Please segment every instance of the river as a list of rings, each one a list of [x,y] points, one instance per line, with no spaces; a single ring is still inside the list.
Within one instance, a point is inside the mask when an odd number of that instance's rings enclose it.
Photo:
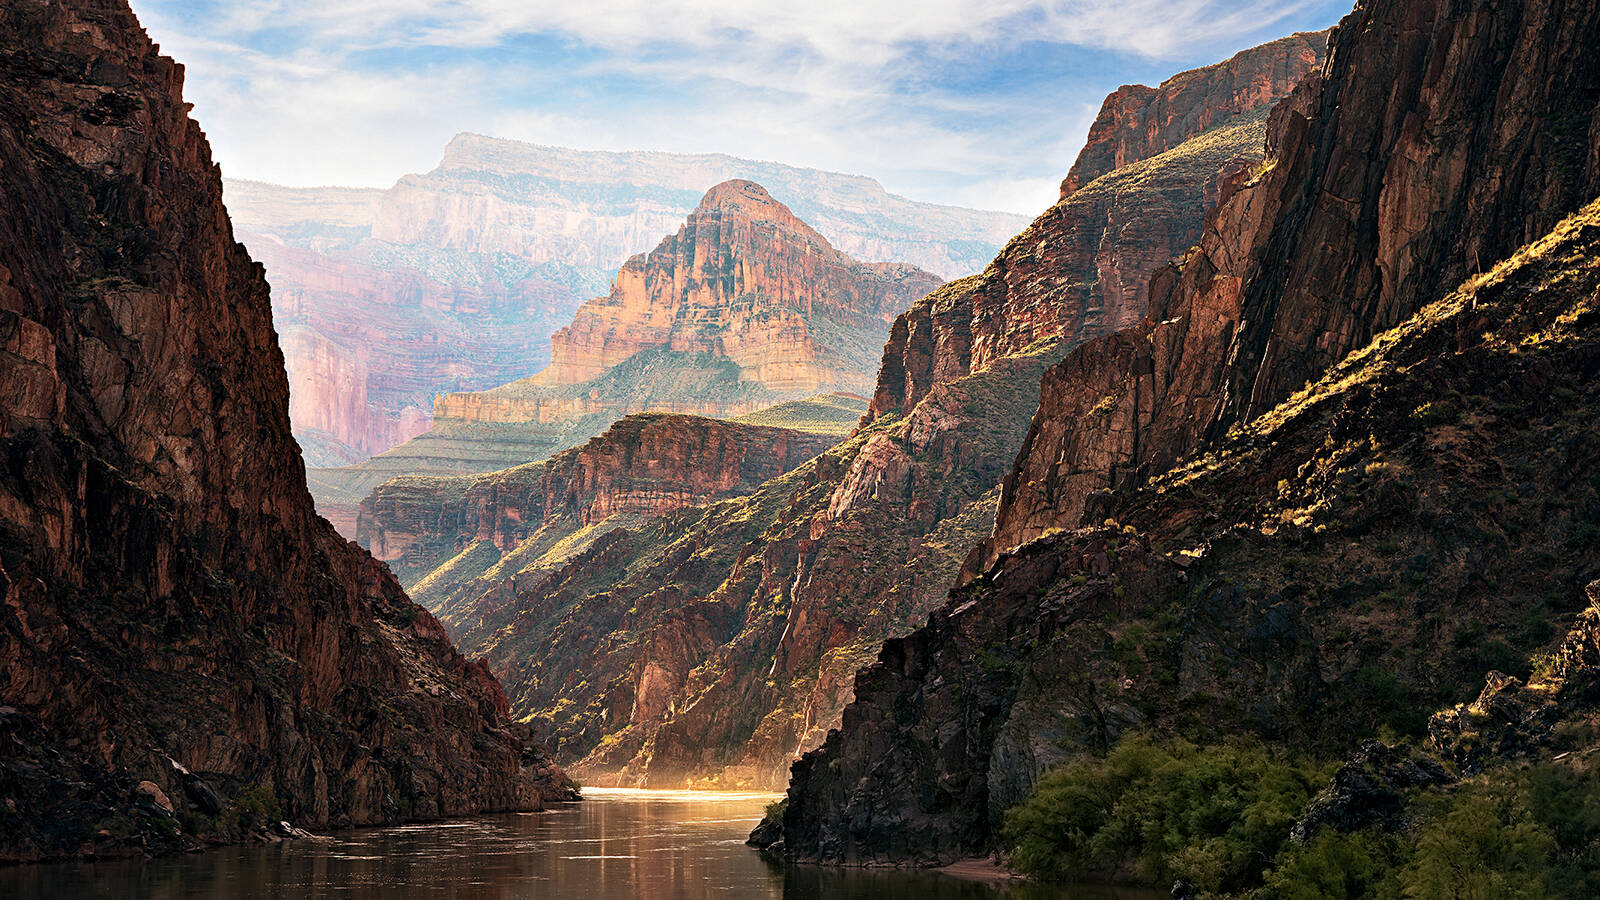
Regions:
[[[619,898],[666,900],[713,898],[988,900],[1003,898],[1093,900],[1146,900],[1160,893],[1099,888],[1056,888],[965,880],[941,873],[835,869],[774,865],[742,842],[774,795],[587,788],[585,801],[535,813],[493,815],[438,823],[335,832],[322,839],[226,848],[162,859],[46,864],[0,868],[0,897],[186,900],[190,898],[424,898],[428,900]]]

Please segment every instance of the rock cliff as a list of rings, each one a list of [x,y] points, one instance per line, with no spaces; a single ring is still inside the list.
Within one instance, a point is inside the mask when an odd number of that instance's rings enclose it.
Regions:
[[[908,305],[937,285],[939,280],[907,265],[861,265],[833,248],[825,239],[752,181],[733,180],[711,187],[682,228],[649,253],[632,257],[621,267],[609,296],[584,303],[571,322],[552,337],[551,365],[539,376],[542,383],[571,384],[590,381],[643,349],[724,355],[739,367],[741,380],[759,382],[775,393],[815,393],[824,388],[866,391],[888,322]]]
[[[1085,497],[1163,471],[1206,439],[1264,412],[1372,336],[1544,232],[1600,189],[1594,138],[1600,128],[1600,69],[1585,62],[1596,33],[1596,12],[1585,3],[1539,3],[1524,10],[1477,3],[1389,2],[1364,5],[1343,23],[1326,71],[1274,111],[1269,140],[1270,168],[1255,181],[1230,183],[1194,252],[1151,282],[1151,316],[1140,328],[1085,346],[1047,377],[1039,412],[1013,478],[1008,479],[994,538],[974,567],[1052,527],[1074,527],[1083,519]]]
[[[977,279],[929,296],[896,321],[878,378],[871,415],[912,408],[932,385],[988,366],[1039,341],[1062,337],[1078,341],[1135,324],[1147,313],[1149,276],[1199,239],[1206,209],[1217,201],[1221,184],[1262,159],[1268,109],[1323,63],[1327,33],[1298,35],[1242,52],[1226,62],[1177,75],[1157,88],[1127,86],[1106,99],[1086,146],[1063,185],[1062,199],[1010,242]]]
[[[0,371],[6,401],[0,416],[0,723],[0,858],[162,851],[231,836],[265,809],[309,827],[381,823],[498,809],[533,809],[566,791],[563,778],[509,718],[501,689],[487,670],[457,654],[433,617],[411,603],[384,567],[342,540],[313,513],[289,424],[287,386],[262,270],[233,239],[208,147],[181,96],[182,68],[159,54],[122,0],[22,1],[0,9]]]
[[[1387,0],[1360,5],[1334,32],[1327,67],[1273,110],[1266,172],[1225,183],[1198,248],[1152,281],[1152,314],[1139,327],[1080,346],[1048,374],[1030,436],[1003,491],[995,538],[927,628],[890,644],[858,681],[841,729],[796,765],[780,832],[784,853],[829,862],[940,862],[993,849],[998,820],[1046,768],[1140,728],[1207,742],[1246,732],[1304,747],[1341,751],[1379,725],[1415,732],[1418,712],[1473,695],[1482,670],[1520,666],[1565,617],[1594,571],[1600,472],[1589,432],[1594,413],[1600,208],[1592,204],[1522,251],[1517,248],[1600,191],[1595,147],[1600,7],[1590,1],[1519,4]]]
[[[1247,734],[1326,754],[1344,753],[1382,728],[1421,737],[1430,710],[1477,697],[1485,669],[1519,674],[1583,604],[1581,587],[1600,573],[1600,455],[1587,437],[1600,396],[1593,376],[1600,371],[1600,204],[1594,204],[1525,251],[1380,337],[1273,410],[1206,446],[1205,453],[1119,498],[1113,523],[1046,535],[1000,558],[986,574],[957,590],[921,631],[886,645],[875,664],[860,674],[841,729],[795,766],[781,831],[782,851],[802,859],[839,863],[939,863],[992,850],[1001,813],[1024,798],[1041,772],[1139,729],[1207,744]],[[1470,746],[1484,753],[1490,723],[1474,719]],[[1436,741],[1448,738],[1449,718],[1435,721]]]

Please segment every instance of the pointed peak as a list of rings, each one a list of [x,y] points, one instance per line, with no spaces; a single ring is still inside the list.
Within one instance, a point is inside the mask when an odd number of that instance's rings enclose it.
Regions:
[[[737,208],[756,218],[768,219],[792,217],[792,213],[781,203],[772,198],[765,188],[754,182],[742,179],[732,179],[718,184],[709,189],[702,198],[696,210],[698,213],[720,208]]]

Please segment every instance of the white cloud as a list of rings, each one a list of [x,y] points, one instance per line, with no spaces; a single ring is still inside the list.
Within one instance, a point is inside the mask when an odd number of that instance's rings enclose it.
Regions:
[[[799,5],[747,0],[445,0],[240,0],[197,9],[187,0],[133,0],[154,36],[191,70],[187,93],[228,174],[298,184],[386,185],[405,172],[430,169],[449,135],[466,130],[582,148],[720,152],[871,175],[896,191],[927,199],[1036,212],[1048,204],[1102,96],[1031,98],[940,86],[936,78],[896,88],[925,67],[998,59],[1023,42],[1047,42],[1157,56],[1270,28],[1315,0],[890,0]],[[545,60],[515,57],[519,40],[554,36],[572,49],[570,67],[557,71]],[[650,98],[583,96],[621,81],[645,85]],[[996,127],[964,128],[951,124],[965,117]]]

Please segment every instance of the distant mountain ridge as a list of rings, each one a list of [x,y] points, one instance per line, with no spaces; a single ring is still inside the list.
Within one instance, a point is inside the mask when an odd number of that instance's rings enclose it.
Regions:
[[[670,412],[722,417],[746,414],[781,402],[830,391],[866,392],[872,385],[878,357],[894,316],[941,283],[935,276],[905,264],[862,263],[833,248],[826,239],[752,181],[732,180],[712,187],[683,223],[648,254],[638,253],[621,268],[609,295],[586,302],[552,340],[552,364],[539,374],[485,391],[442,394],[435,401],[433,427],[415,439],[358,465],[312,472],[310,484],[322,510],[350,533],[352,507],[381,482],[402,474],[471,474],[538,461],[601,433],[613,422],[635,412]]]
[[[226,199],[242,240],[266,267],[273,286],[274,321],[282,334],[291,383],[291,421],[312,466],[339,466],[383,452],[428,429],[435,394],[484,390],[533,374],[549,361],[547,339],[585,299],[603,294],[620,264],[677,228],[710,186],[738,177],[761,183],[838,249],[859,259],[909,263],[945,277],[978,270],[1025,221],[1023,216],[921,203],[891,194],[873,179],[711,154],[581,151],[464,134],[452,139],[434,171],[404,176],[392,188],[287,187],[246,180],[226,180]]]

